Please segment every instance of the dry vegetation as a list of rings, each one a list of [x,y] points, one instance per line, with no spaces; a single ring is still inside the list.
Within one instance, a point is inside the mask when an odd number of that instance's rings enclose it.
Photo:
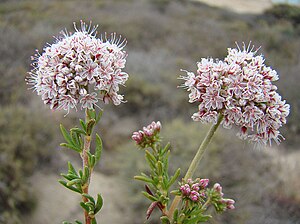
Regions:
[[[119,213],[111,223],[139,224],[144,221],[145,201],[139,192],[142,186],[133,183],[132,176],[139,173],[137,169],[145,169],[141,152],[136,149],[129,139],[131,132],[153,120],[161,120],[164,126],[163,131],[165,141],[171,141],[173,152],[171,160],[173,168],[179,166],[186,167],[206,130],[205,126],[191,121],[190,116],[195,108],[187,103],[186,92],[175,87],[181,83],[176,79],[180,74],[180,69],[195,70],[195,62],[201,58],[209,56],[223,58],[227,47],[233,47],[235,40],[239,43],[252,41],[257,46],[262,46],[261,52],[268,58],[266,62],[278,70],[281,79],[277,84],[281,93],[293,107],[288,124],[283,132],[287,140],[277,149],[268,149],[268,154],[263,151],[255,151],[251,147],[235,138],[234,132],[220,130],[198,171],[201,177],[208,177],[223,184],[229,197],[237,199],[237,210],[224,216],[219,216],[211,223],[282,224],[298,224],[300,219],[299,164],[300,106],[299,98],[300,42],[299,8],[289,7],[274,8],[261,15],[244,15],[209,7],[200,3],[181,1],[155,0],[128,0],[124,1],[110,0],[79,1],[41,0],[13,0],[0,2],[0,78],[0,223],[7,224],[29,223],[38,224],[42,219],[44,224],[51,223],[51,207],[63,197],[67,197],[68,192],[64,195],[57,194],[53,175],[66,170],[65,161],[74,154],[56,149],[59,141],[58,125],[61,121],[67,126],[76,122],[78,115],[70,114],[67,118],[63,118],[63,113],[50,111],[44,108],[40,99],[27,90],[24,81],[26,71],[30,70],[30,57],[36,48],[41,50],[45,42],[53,42],[52,35],[56,35],[65,27],[71,31],[73,21],[90,20],[100,25],[99,32],[117,32],[127,38],[128,42],[126,49],[129,54],[126,70],[130,75],[130,80],[123,91],[128,102],[118,107],[106,107],[100,130],[105,143],[105,150],[102,163],[97,169],[101,178],[95,184],[107,187],[105,200],[109,201],[111,196],[108,183],[115,184],[120,188],[118,200],[108,205],[112,212],[103,212],[104,220],[109,220],[109,215]],[[78,211],[75,205],[64,213],[58,213],[57,221],[69,217],[68,211]],[[42,197],[42,202],[35,199],[46,194],[52,194],[49,198]],[[158,223],[154,217],[149,223]],[[123,214],[126,220],[120,220]],[[45,178],[48,174],[51,178]]]

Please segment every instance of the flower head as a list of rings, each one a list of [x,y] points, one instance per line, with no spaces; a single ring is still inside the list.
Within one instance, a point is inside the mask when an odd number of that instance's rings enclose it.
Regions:
[[[136,143],[138,145],[142,148],[151,147],[157,142],[160,140],[159,134],[161,129],[161,124],[158,120],[158,122],[154,122],[154,120],[152,123],[145,127],[142,128],[144,129],[133,133],[132,138]]]
[[[106,35],[100,38],[96,38],[96,32],[97,26],[88,25],[81,21],[81,27],[79,30],[74,23],[75,32],[71,34],[63,32],[61,37],[56,38],[56,42],[44,48],[42,54],[38,53],[32,57],[33,63],[33,68],[27,79],[27,83],[33,86],[32,88],[41,96],[44,103],[50,105],[50,109],[63,109],[68,111],[79,104],[81,108],[86,108],[90,109],[97,105],[99,100],[107,103],[111,101],[115,106],[123,102],[123,96],[118,93],[119,89],[119,85],[124,85],[128,78],[128,74],[122,71],[125,66],[127,54],[123,49],[126,43],[121,37],[117,37],[115,33],[111,34],[109,38]]]
[[[223,61],[203,58],[197,65],[198,69],[196,74],[186,71],[187,75],[179,77],[186,82],[180,87],[186,88],[189,93],[189,103],[198,103],[198,111],[191,117],[196,121],[217,123],[218,113],[224,116],[222,123],[225,128],[231,128],[233,124],[237,126],[241,129],[239,136],[244,139],[249,139],[258,143],[265,145],[273,140],[278,144],[283,138],[278,130],[282,125],[286,123],[286,118],[289,113],[290,107],[285,100],[282,100],[280,95],[276,92],[277,88],[272,82],[278,80],[277,72],[264,64],[265,60],[262,55],[256,55],[257,51],[249,48],[250,44],[247,48],[244,44],[243,49],[238,48],[234,49],[229,48],[227,57]]]

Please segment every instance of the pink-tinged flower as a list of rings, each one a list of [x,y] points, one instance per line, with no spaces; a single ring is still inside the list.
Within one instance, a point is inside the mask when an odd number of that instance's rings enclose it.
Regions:
[[[207,187],[209,183],[209,179],[200,179],[199,183],[202,188],[206,188]]]
[[[213,188],[222,198],[224,194],[223,195],[222,188],[222,187],[219,183],[215,183],[217,184],[214,184]]]
[[[281,97],[277,92],[277,87],[271,82],[278,80],[277,72],[271,68],[265,65],[265,58],[261,55],[256,55],[257,51],[250,49],[250,43],[248,47],[244,45],[242,49],[238,47],[234,49],[229,48],[227,57],[224,60],[202,59],[197,64],[198,69],[196,74],[184,70],[188,75],[179,77],[185,81],[181,87],[185,88],[189,93],[189,103],[198,103],[198,111],[191,116],[194,121],[209,122],[216,123],[219,114],[223,115],[222,125],[226,128],[230,128],[234,125],[239,127],[241,132],[237,133],[239,137],[265,145],[274,141],[279,144],[283,138],[279,132],[279,128],[286,123],[286,117],[289,115],[290,107]]]
[[[190,195],[189,196],[189,197],[192,201],[197,202],[199,200],[200,196],[200,194],[196,191],[191,191]]]
[[[142,148],[151,147],[157,142],[160,141],[159,133],[160,133],[161,128],[161,124],[158,120],[158,122],[154,122],[154,121],[146,127],[143,127],[143,129],[133,133],[132,138],[136,143],[138,145]]]
[[[189,184],[185,184],[181,186],[180,189],[180,190],[184,196],[189,196],[191,192],[191,188]]]
[[[122,71],[125,66],[127,54],[123,49],[126,43],[121,37],[117,37],[115,33],[111,34],[110,37],[105,36],[100,38],[96,38],[96,32],[97,26],[92,27],[91,23],[88,25],[81,21],[81,27],[79,30],[74,23],[75,32],[71,34],[63,32],[61,37],[56,38],[56,42],[51,45],[45,47],[42,53],[38,53],[32,58],[33,62],[32,64],[33,68],[27,79],[27,83],[41,96],[44,103],[49,105],[53,109],[63,109],[68,111],[80,104],[80,108],[93,108],[98,105],[99,100],[105,103],[113,102],[114,106],[124,102],[123,96],[118,93],[120,85],[124,85],[128,78],[128,74]]]
[[[225,204],[227,209],[231,209],[229,210],[235,209],[235,205],[234,207],[235,201],[232,199],[224,199],[222,198],[220,202],[223,204]]]

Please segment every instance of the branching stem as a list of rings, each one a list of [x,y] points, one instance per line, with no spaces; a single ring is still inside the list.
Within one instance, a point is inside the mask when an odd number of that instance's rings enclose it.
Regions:
[[[205,138],[201,144],[195,156],[192,161],[184,178],[185,182],[188,179],[193,177],[193,175],[197,168],[204,154],[206,149],[210,142],[212,138],[220,124],[223,119],[223,115],[221,113],[219,116],[216,124],[212,125],[210,129]],[[177,208],[181,198],[180,196],[176,196],[173,201],[170,207],[168,214],[169,219],[172,220],[175,209]]]

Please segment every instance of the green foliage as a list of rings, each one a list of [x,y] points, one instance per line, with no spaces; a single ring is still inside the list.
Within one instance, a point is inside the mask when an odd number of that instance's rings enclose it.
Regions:
[[[274,17],[275,18],[281,20],[287,20],[292,22],[296,26],[300,24],[300,7],[294,5],[286,4],[277,4],[272,7],[265,12],[265,15]]]
[[[169,175],[169,164],[170,146],[169,142],[164,148],[160,145],[159,141],[158,141],[151,145],[152,150],[145,149],[145,159],[151,171],[149,175],[143,173],[139,176],[135,176],[134,178],[141,181],[146,182],[145,186],[146,190],[145,193],[143,190],[142,194],[152,202],[148,209],[147,214],[147,218],[148,220],[153,211],[156,206],[163,212],[167,206],[169,201],[169,190],[173,183],[176,181],[180,174],[180,169],[178,168],[171,178]]]
[[[90,182],[90,178],[95,165],[100,160],[103,146],[100,136],[96,133],[96,141],[95,151],[93,155],[90,151],[90,144],[93,130],[96,124],[99,122],[102,115],[102,110],[97,114],[94,109],[86,110],[86,121],[79,119],[79,122],[82,128],[72,128],[68,132],[61,123],[60,128],[62,134],[64,138],[67,143],[62,143],[61,146],[68,148],[77,152],[81,157],[83,161],[84,165],[83,169],[76,170],[70,161],[68,164],[68,174],[60,174],[66,180],[59,180],[59,183],[68,189],[76,193],[78,193],[82,196],[83,200],[80,205],[86,212],[91,219],[91,224],[98,224],[94,216],[99,212],[103,205],[103,200],[100,194],[97,195],[97,200],[95,201],[93,197],[87,193]],[[69,223],[65,221],[64,223]],[[87,146],[87,142],[89,142]],[[87,162],[85,161],[87,158]]]
[[[20,215],[31,212],[34,207],[35,201],[34,192],[32,192],[31,187],[26,178],[30,176],[38,166],[39,168],[41,164],[50,164],[51,154],[50,150],[53,146],[55,134],[54,133],[53,123],[49,114],[29,111],[28,109],[21,106],[10,106],[8,107],[2,107],[0,113],[0,181],[0,223],[14,224],[21,223],[19,219]]]

